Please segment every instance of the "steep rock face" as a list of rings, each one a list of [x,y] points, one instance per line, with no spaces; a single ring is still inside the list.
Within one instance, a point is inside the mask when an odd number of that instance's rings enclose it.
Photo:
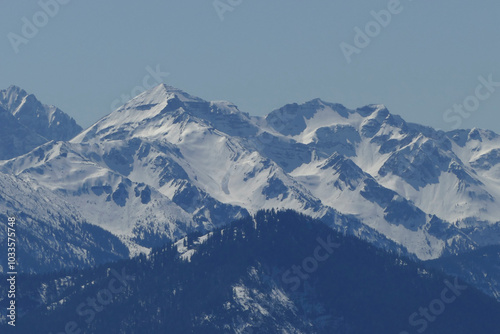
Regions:
[[[69,140],[82,131],[82,128],[77,124],[75,120],[56,107],[42,104],[34,95],[28,93],[19,87],[12,86],[7,89],[0,91],[0,105],[11,113],[19,122],[39,135],[49,140]]]
[[[20,122],[22,114],[28,119],[43,116],[43,109],[27,95],[12,88],[9,94],[4,93],[0,104],[18,112],[4,112],[5,119],[26,131],[21,148],[10,153],[12,160],[0,162],[0,172],[30,179],[68,204],[85,220],[115,234],[133,255],[177,239],[192,231],[205,232],[263,209],[292,209],[322,220],[337,231],[359,237],[385,249],[400,250],[424,260],[471,251],[479,247],[499,244],[498,231],[500,188],[500,138],[489,130],[458,130],[447,133],[404,121],[401,117],[391,114],[383,105],[371,105],[353,110],[317,99],[301,104],[291,104],[272,112],[265,117],[251,117],[229,102],[220,101],[208,102],[172,87],[160,85],[133,99],[69,141],[52,141],[38,147],[45,139]],[[2,144],[12,145],[6,136]],[[492,276],[492,285],[500,280]]]
[[[133,181],[151,184],[161,192],[189,211],[197,211],[206,195],[222,203],[240,207],[251,212],[264,208],[270,208],[282,205],[292,208],[298,208],[314,215],[324,212],[325,208],[275,163],[250,147],[243,136],[253,136],[257,131],[257,127],[253,125],[247,115],[239,111],[233,106],[224,102],[206,102],[168,86],[161,85],[150,91],[142,94],[74,138],[72,144],[96,146],[103,151],[111,151],[129,161],[126,173]],[[270,182],[279,179],[284,190],[275,196],[269,193]],[[122,147],[124,141],[133,141],[139,145],[134,153]],[[108,163],[108,168],[118,168]],[[188,190],[189,196],[181,195]],[[189,198],[191,203],[185,203]],[[227,133],[238,134],[233,136]]]
[[[496,174],[495,145],[500,146],[498,138],[490,133],[446,133],[406,122],[379,104],[353,110],[317,99],[303,104],[293,104],[274,111],[265,117],[250,117],[228,101],[208,102],[172,87],[160,85],[133,99],[66,143],[52,143],[23,157],[1,164],[0,168],[4,173],[29,174],[45,186],[56,191],[81,210],[87,219],[129,240],[141,240],[138,246],[152,245],[144,240],[146,235],[155,240],[172,239],[192,230],[205,231],[231,220],[262,209],[281,208],[292,209],[329,221],[329,225],[338,227],[338,213],[360,222],[346,227],[352,232],[384,244],[387,238],[403,246],[423,260],[469,250],[495,241],[483,238],[493,226],[499,210],[497,181],[492,180]],[[169,209],[167,217],[152,208],[159,205]],[[481,232],[469,229],[478,221],[483,221]],[[467,152],[485,151],[467,157]],[[480,143],[487,148],[481,149],[472,143]]]
[[[39,183],[75,207],[86,220],[107,230],[120,237],[122,241],[127,243],[133,253],[141,251],[142,247],[153,247],[184,235],[188,232],[196,229],[197,225],[203,225],[207,220],[194,220],[192,216],[155,189],[143,183],[134,182],[125,176],[98,164],[103,161],[101,157],[88,154],[89,158],[85,156],[87,147],[74,146],[68,143],[60,142],[50,142],[25,155],[4,164],[4,171],[18,175],[29,175],[35,177]]]
[[[22,124],[10,113],[0,106],[0,160],[5,160],[13,158],[29,152],[33,149],[46,142],[47,140]]]
[[[16,224],[14,228],[16,232],[17,260],[18,264],[17,271],[26,273],[55,271],[63,269],[93,266],[111,261],[125,258],[129,256],[129,252],[126,246],[114,235],[102,229],[88,223],[78,214],[76,209],[27,176],[17,177],[0,173],[0,188],[2,192],[0,196],[0,219],[5,227],[9,217],[16,217]],[[3,227],[0,231],[0,245],[3,249],[7,249],[7,229]],[[0,263],[0,273],[7,272],[7,258],[3,257]]]
[[[384,236],[353,218],[343,217],[316,198],[300,183],[273,161],[255,150],[258,126],[249,117],[227,102],[206,102],[173,88],[161,85],[142,94],[77,136],[71,142],[50,142],[25,155],[1,164],[0,170],[17,175],[29,175],[76,207],[85,219],[119,236],[129,246],[132,254],[146,247],[158,246],[168,240],[173,240],[191,231],[206,231],[264,208],[284,208],[295,209],[315,217],[325,217],[330,225],[338,229],[374,240],[382,246],[393,247]]]
[[[383,105],[371,105],[354,110],[316,99],[302,104],[289,105],[274,111],[259,123],[269,136],[277,137],[266,142],[281,144],[275,155],[280,158],[275,160],[318,198],[341,212],[371,217],[379,221],[377,230],[398,240],[408,239],[408,234],[415,234],[411,226],[420,226],[421,235],[439,233],[438,239],[430,240],[436,252],[431,257],[448,252],[450,244],[466,250],[481,245],[499,242],[486,237],[487,231],[494,232],[500,213],[500,168],[497,155],[500,145],[500,137],[490,131],[478,130],[459,130],[447,133],[419,125],[406,123],[400,116],[390,114]],[[324,166],[330,166],[332,152],[343,156],[352,162],[346,169],[351,173],[334,171],[327,173]],[[395,192],[403,202],[378,200],[377,205],[383,211],[366,204],[366,195],[377,193],[384,198],[390,192],[375,190],[384,188]],[[387,223],[391,223],[391,217],[404,219],[410,228],[395,231],[394,226],[382,227]],[[359,184],[359,174],[355,170],[361,171],[372,178],[364,191],[356,191]],[[426,223],[422,220],[416,225],[409,218],[419,212],[427,214]],[[291,154],[298,145],[307,153]],[[273,154],[270,149],[260,150],[273,159]],[[360,219],[368,225],[370,220]],[[438,221],[447,221],[451,223],[438,223]],[[388,214],[391,210],[396,214]]]

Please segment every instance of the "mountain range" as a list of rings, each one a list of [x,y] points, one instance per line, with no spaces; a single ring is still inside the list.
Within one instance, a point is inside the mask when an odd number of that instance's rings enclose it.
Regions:
[[[25,247],[27,254],[46,238],[44,230],[59,227],[61,219],[68,222],[58,241],[48,246],[53,253],[66,256],[77,249],[88,249],[88,253],[67,263],[68,267],[85,266],[116,257],[122,258],[148,252],[153,248],[179,239],[192,232],[205,233],[264,209],[290,209],[320,220],[336,231],[363,239],[380,248],[425,261],[450,258],[500,245],[500,137],[491,131],[477,129],[446,132],[407,122],[381,105],[370,105],[352,110],[340,105],[317,99],[300,104],[289,104],[264,116],[251,116],[227,101],[206,101],[175,88],[162,84],[141,94],[83,131],[74,120],[55,107],[45,105],[16,86],[0,92],[0,127],[5,128],[0,134],[0,171],[5,183],[24,193],[33,188],[47,196],[46,203],[24,202],[8,196],[7,185],[0,193],[0,203],[17,216],[27,214],[41,222],[30,227],[33,237]],[[461,274],[488,294],[499,297],[498,273],[493,266]],[[76,237],[84,226],[92,226],[90,238],[112,240],[87,248],[86,241]],[[34,267],[25,261],[24,272],[50,272],[50,265]]]

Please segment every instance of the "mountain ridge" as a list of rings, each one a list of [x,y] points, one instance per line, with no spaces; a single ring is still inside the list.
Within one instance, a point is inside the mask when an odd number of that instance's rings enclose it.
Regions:
[[[20,87],[13,85],[4,90],[0,90],[0,105],[7,110],[22,124],[31,129],[41,136],[49,140],[68,140],[72,138],[82,130],[75,120],[56,107],[51,105],[44,105],[32,94],[28,93]]]
[[[194,230],[204,232],[262,209],[291,209],[325,221],[330,227],[365,239],[383,248],[394,249],[396,244],[424,261],[500,243],[494,237],[500,229],[500,158],[500,138],[491,131],[473,129],[446,132],[406,122],[399,115],[392,115],[384,105],[374,104],[351,110],[341,105],[316,99],[300,104],[289,104],[262,117],[248,115],[228,101],[206,101],[170,86],[160,85],[139,95],[68,141],[54,141],[8,161],[0,161],[0,172],[18,176],[27,175],[77,208],[86,220],[118,235],[133,255]]]

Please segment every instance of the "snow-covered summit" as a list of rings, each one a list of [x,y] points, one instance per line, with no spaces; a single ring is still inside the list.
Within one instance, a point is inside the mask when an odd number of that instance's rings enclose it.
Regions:
[[[72,138],[82,130],[75,120],[56,107],[42,104],[35,96],[16,86],[11,86],[5,90],[0,90],[0,105],[11,113],[20,123],[48,140],[68,140]]]
[[[133,108],[139,106],[147,106],[156,105],[164,103],[171,101],[178,101],[184,103],[195,103],[206,102],[200,98],[192,96],[189,94],[177,88],[164,84],[160,84],[140,94],[128,102],[122,107],[118,110],[125,110]]]
[[[155,234],[155,238],[171,238],[193,228],[208,229],[229,220],[264,208],[293,209],[315,217],[327,219],[333,227],[342,228],[381,244],[387,239],[401,244],[422,259],[436,258],[444,254],[461,252],[478,246],[495,243],[489,236],[496,232],[500,210],[500,141],[494,133],[481,130],[459,130],[449,133],[406,122],[382,105],[374,104],[351,110],[342,105],[316,99],[300,104],[290,104],[273,111],[265,117],[251,117],[232,103],[224,101],[206,101],[175,88],[161,84],[139,95],[99,121],[63,146],[51,144],[0,166],[4,172],[31,175],[48,188],[64,194],[68,201],[87,213],[84,217],[116,233],[122,227],[127,239],[133,243],[139,233]],[[157,225],[159,216],[152,213],[159,204],[174,212],[162,226]],[[115,205],[119,214],[113,222],[112,217],[98,212],[112,211]],[[127,213],[131,211],[134,222],[120,225]],[[106,198],[105,204],[100,205],[99,198]]]

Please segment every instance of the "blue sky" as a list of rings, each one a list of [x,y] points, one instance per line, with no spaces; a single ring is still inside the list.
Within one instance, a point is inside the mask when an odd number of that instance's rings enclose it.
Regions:
[[[106,114],[125,96],[138,92],[143,83],[152,84],[156,81],[147,75],[156,69],[169,74],[158,79],[208,100],[229,100],[252,115],[263,115],[287,103],[302,102],[318,97],[354,108],[373,103],[384,104],[394,113],[402,116],[408,121],[421,123],[443,129],[482,127],[500,132],[500,84],[484,87],[483,81],[500,82],[500,2],[492,0],[472,1],[461,0],[447,1],[415,0],[369,0],[350,1],[256,0],[216,0],[217,10],[213,0],[115,1],[77,0],[8,1],[0,1],[0,89],[15,84],[34,94],[45,103],[56,105],[72,116],[85,128]],[[364,35],[369,28],[369,45],[359,44],[349,63],[340,45],[356,47],[356,26]],[[382,14],[383,24],[377,23],[372,11],[378,13],[391,13],[390,23]],[[58,10],[41,4],[52,4],[58,1]],[[34,32],[23,26],[33,24],[38,31]]]

